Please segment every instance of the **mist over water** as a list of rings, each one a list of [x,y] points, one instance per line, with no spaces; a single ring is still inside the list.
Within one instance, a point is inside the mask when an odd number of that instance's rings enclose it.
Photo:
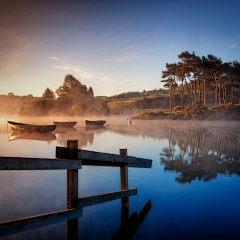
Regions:
[[[130,197],[130,207],[129,216],[134,212],[139,213],[148,200],[151,199],[152,208],[132,239],[238,239],[240,218],[238,213],[240,209],[239,203],[240,197],[239,191],[240,157],[240,133],[239,122],[207,121],[133,121],[129,126],[127,116],[123,117],[110,117],[58,118],[54,117],[42,118],[0,118],[0,151],[2,156],[55,158],[55,146],[67,146],[67,140],[78,140],[78,147],[84,149],[119,154],[119,148],[127,148],[128,155],[153,160],[152,169],[136,168],[129,168],[129,188],[138,188],[137,196]],[[0,171],[0,221],[4,221],[62,210],[66,209],[66,170],[54,171]],[[113,201],[84,208],[83,215],[79,220],[79,239],[111,239],[120,228],[120,200]],[[120,172],[118,167],[106,167],[84,166],[79,172],[79,197],[88,196],[120,190]],[[69,129],[57,129],[51,134],[24,134],[14,133],[7,125],[7,120],[33,124],[51,124],[55,121],[77,121],[77,125]],[[60,223],[4,237],[1,239],[66,239],[66,222]],[[85,119],[100,120],[106,120],[104,127],[95,129],[87,129],[85,125]]]

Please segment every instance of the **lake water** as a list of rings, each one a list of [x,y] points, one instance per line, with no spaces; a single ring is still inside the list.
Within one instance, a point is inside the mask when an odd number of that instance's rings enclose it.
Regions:
[[[39,124],[49,124],[53,121],[49,118],[36,119],[0,118],[0,156],[54,158],[56,146],[67,146],[67,140],[78,140],[78,147],[83,149],[118,154],[120,148],[127,148],[128,155],[153,160],[151,168],[129,168],[129,188],[137,188],[138,192],[136,196],[129,197],[129,217],[135,211],[138,215],[150,198],[152,207],[137,230],[132,239],[239,239],[240,209],[240,122],[204,122],[134,121],[129,126],[125,116],[121,118],[108,118],[104,128],[92,130],[85,129],[84,119],[77,119],[78,123],[75,128],[68,131],[56,131],[52,134],[44,135],[14,134],[7,125],[8,120]],[[66,170],[47,170],[45,171],[0,171],[0,221],[5,221],[37,215],[66,209]],[[83,208],[83,215],[79,220],[79,239],[112,239],[120,228],[121,216],[121,199]],[[107,167],[83,166],[79,173],[79,197],[88,196],[116,191],[120,190],[120,171],[118,167]],[[66,221],[6,236],[0,239],[66,239]]]

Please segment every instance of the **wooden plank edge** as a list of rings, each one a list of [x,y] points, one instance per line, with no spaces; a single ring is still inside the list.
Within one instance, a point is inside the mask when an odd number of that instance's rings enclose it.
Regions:
[[[83,210],[81,209],[72,208],[72,209],[63,210],[63,211],[54,212],[46,214],[38,215],[25,218],[18,219],[10,221],[1,222],[0,225],[0,237],[32,229],[64,221],[80,217],[82,217],[82,214]]]
[[[114,200],[121,198],[137,195],[137,189],[135,188],[131,189],[129,189],[112,192],[108,193],[91,196],[87,197],[79,198],[73,200],[73,206],[75,206],[78,208],[80,208],[98,204]]]
[[[7,157],[0,157],[0,170],[50,170],[71,169],[81,169],[82,167],[82,162],[81,160],[71,159],[47,159],[37,158]]]
[[[152,164],[152,160],[148,159],[134,157],[130,156],[126,156],[115,154],[106,153],[91,151],[79,149],[74,149],[74,150],[63,147],[56,146],[56,157],[59,158],[67,158],[68,152],[71,151],[72,156],[77,159],[81,160],[94,161],[100,161],[105,162],[120,163],[118,164],[125,163],[130,164],[137,167],[145,166],[150,168]]]

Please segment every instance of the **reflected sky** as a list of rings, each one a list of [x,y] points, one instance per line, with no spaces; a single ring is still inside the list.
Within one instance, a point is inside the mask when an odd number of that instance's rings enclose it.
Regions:
[[[133,122],[130,127],[126,120],[120,119],[119,122],[110,119],[106,122],[105,129],[97,129],[89,131],[81,124],[76,126],[76,131],[53,133],[57,139],[48,141],[32,139],[17,139],[13,141],[7,141],[12,133],[10,129],[6,130],[5,122],[1,122],[0,131],[1,156],[38,157],[55,158],[55,146],[66,146],[68,140],[78,140],[79,148],[118,154],[120,148],[128,148],[128,156],[134,156],[153,160],[152,169],[129,168],[129,188],[138,188],[138,194],[129,198],[130,203],[129,216],[134,212],[139,213],[147,202],[151,198],[152,208],[132,239],[238,239],[240,218],[238,213],[240,209],[239,202],[240,198],[239,189],[240,183],[238,175],[240,171],[239,158],[240,151],[239,144],[239,123],[235,122],[227,123],[211,123],[207,125],[203,122]],[[66,209],[66,171],[49,171],[0,171],[0,221],[3,221]],[[79,220],[79,239],[111,239],[116,234],[120,227],[120,216],[121,200],[114,201],[84,208],[83,215]],[[79,197],[88,196],[120,190],[120,172],[118,167],[104,167],[84,166],[79,172]],[[66,239],[65,223],[60,223],[4,237],[0,239]]]

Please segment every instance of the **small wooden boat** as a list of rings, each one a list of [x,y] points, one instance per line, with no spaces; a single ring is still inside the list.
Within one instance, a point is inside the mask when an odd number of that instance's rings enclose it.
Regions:
[[[92,126],[103,126],[106,121],[104,120],[90,121],[92,120],[85,120],[86,124],[86,126],[89,126],[87,127]]]
[[[57,126],[59,128],[70,128],[76,125],[78,123],[73,121],[69,122],[60,122],[54,121],[53,124]]]
[[[52,132],[56,129],[56,125],[36,125],[20,123],[17,122],[7,121],[10,126],[12,129],[13,130],[19,132],[41,132],[39,133],[46,132]]]

